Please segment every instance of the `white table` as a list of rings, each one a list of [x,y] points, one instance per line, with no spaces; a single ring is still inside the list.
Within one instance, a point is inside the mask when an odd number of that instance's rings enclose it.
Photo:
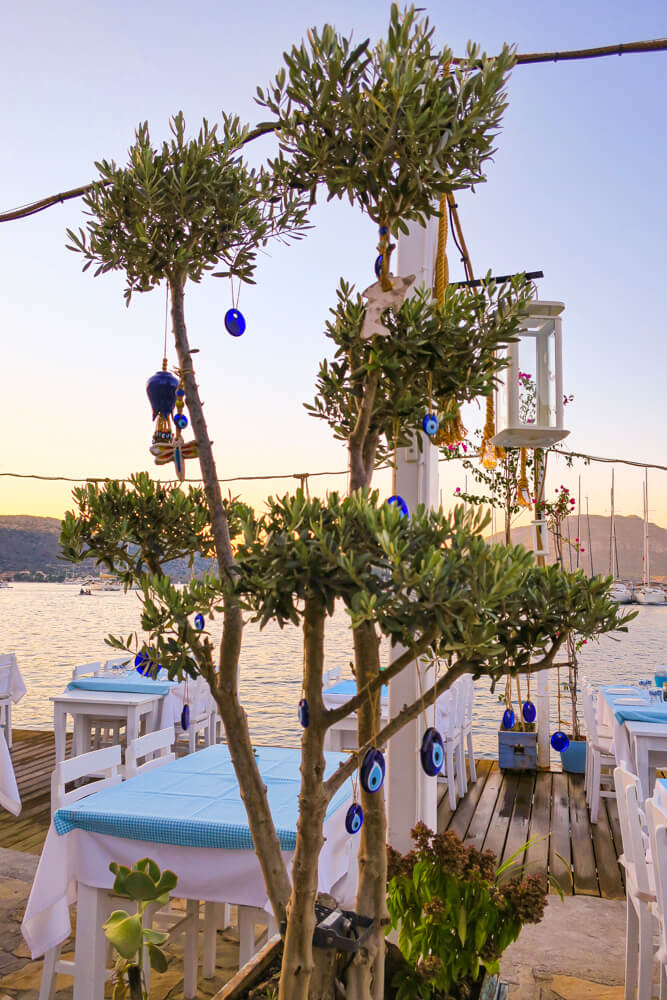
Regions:
[[[148,855],[163,869],[172,869],[178,876],[175,897],[267,909],[267,895],[257,856],[252,848],[245,811],[226,746],[216,745],[176,760],[76,802],[70,809],[58,810],[48,833],[21,927],[34,958],[65,941],[70,929],[68,906],[77,901],[75,1000],[99,1000],[103,997],[106,944],[101,926],[108,913],[113,877],[107,868],[111,860],[130,866]],[[300,750],[272,747],[257,747],[258,764],[268,791],[269,803],[280,838],[291,848],[282,850],[286,865],[291,868],[298,806]],[[345,832],[345,813],[353,792],[349,781],[332,800],[324,827],[325,839],[319,862],[319,888],[328,892],[349,872],[357,872],[350,855],[359,841]],[[326,775],[330,774],[345,756],[326,754]],[[131,830],[132,837],[111,835],[109,829]],[[114,900],[114,906],[123,906],[123,900]],[[355,886],[347,885],[348,897]]]
[[[6,740],[10,749],[12,745],[11,708],[11,703],[16,704],[26,693],[26,687],[19,669],[15,653],[9,653],[0,655],[0,699],[5,700],[6,710]]]
[[[147,732],[159,728],[161,699],[165,696],[157,694],[140,694],[125,692],[109,692],[74,690],[50,698],[54,706],[54,722],[56,763],[65,759],[66,730],[67,715],[72,716],[74,727],[72,754],[76,755],[90,750],[90,726],[88,720],[101,718],[125,722],[128,742],[140,735],[141,723],[145,719]]]
[[[661,767],[667,767],[667,703],[654,704],[649,699],[645,689],[636,687],[634,695],[644,698],[647,712],[655,711],[656,721],[635,721],[630,719],[620,722],[615,717],[613,703],[603,688],[599,698],[599,716],[601,724],[614,731],[614,753],[618,764],[625,762],[633,768],[639,779],[644,800],[652,794],[655,783],[655,769]],[[623,710],[631,715],[633,706],[623,706]],[[633,697],[633,692],[628,692],[628,697]]]

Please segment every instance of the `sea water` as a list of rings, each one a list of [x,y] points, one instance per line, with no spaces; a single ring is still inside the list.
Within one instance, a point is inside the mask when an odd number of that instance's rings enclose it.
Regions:
[[[75,665],[120,655],[103,641],[109,633],[124,637],[136,631],[141,637],[139,592],[99,592],[87,597],[79,594],[79,586],[61,584],[15,583],[11,589],[0,589],[0,652],[15,652],[28,692],[13,710],[14,725],[19,728],[52,729],[53,711],[49,698],[64,691]],[[262,630],[251,622],[245,627],[240,668],[240,690],[254,742],[298,746],[302,732],[297,720],[297,705],[300,698],[303,654],[300,629],[269,624]],[[580,653],[580,670],[594,684],[635,681],[652,677],[656,667],[667,663],[667,607],[641,606],[627,633],[619,633],[583,647]],[[504,692],[504,682],[492,693],[487,678],[476,681],[473,721],[474,748],[478,756],[497,757],[497,733],[504,707],[498,699]],[[351,677],[352,644],[347,615],[342,607],[326,624],[325,670],[340,665],[343,677]],[[556,671],[551,671],[551,730],[558,728]],[[561,693],[563,729],[569,730],[569,695]],[[222,624],[217,620],[207,623],[214,640],[219,638]],[[533,677],[530,692],[534,701],[538,682]],[[522,697],[527,698],[526,682],[522,679]],[[566,681],[566,671],[562,671],[561,682]]]

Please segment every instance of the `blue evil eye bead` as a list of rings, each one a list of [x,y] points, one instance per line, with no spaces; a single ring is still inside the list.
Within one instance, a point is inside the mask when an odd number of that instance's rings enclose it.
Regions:
[[[442,738],[439,732],[434,727],[428,727],[424,734],[420,751],[421,765],[426,774],[430,776],[436,776],[442,769],[444,762],[444,750]]]
[[[503,714],[502,723],[503,729],[510,730],[514,728],[515,722],[515,714],[513,709],[506,709]]]
[[[181,388],[178,388],[176,392],[176,396],[179,398],[184,398],[185,396],[185,390]]]
[[[345,825],[346,831],[350,834],[355,834],[359,832],[363,823],[363,810],[360,804],[354,802],[349,808],[346,814],[345,821]]]
[[[536,718],[536,708],[534,704],[530,701],[524,701],[522,708],[522,713],[525,723],[533,723]]]
[[[384,225],[383,225],[379,227],[379,233],[382,237],[383,236],[388,234],[388,227]]]
[[[409,514],[409,510],[407,505],[403,498],[399,495],[392,495],[387,501],[388,504],[395,504],[399,509],[401,514],[407,517]]]
[[[303,728],[307,728],[309,724],[309,708],[307,700],[304,698],[298,702],[298,719]]]
[[[182,430],[186,428],[188,424],[188,419],[186,415],[182,413],[177,413],[174,418],[174,423],[178,429]]]
[[[554,750],[561,752],[567,749],[570,741],[568,737],[564,732],[559,730],[552,735],[550,742]]]
[[[204,630],[205,620],[201,613],[197,613],[194,618],[194,627],[199,631]]]
[[[185,703],[183,707],[181,714],[181,728],[185,731],[189,729],[190,721],[190,709],[189,704]]]
[[[375,274],[378,279],[380,279],[382,273],[383,255],[379,254],[375,261],[374,268]]]
[[[160,371],[147,380],[146,390],[152,409],[152,419],[155,420],[159,414],[165,419],[169,418],[174,409],[177,392],[178,380],[172,373],[165,371]]]
[[[150,668],[150,661],[148,655],[142,651],[137,654],[135,658],[134,663],[136,670],[143,676],[147,673]]]
[[[367,792],[374,793],[378,791],[382,786],[385,777],[386,769],[383,753],[375,748],[371,748],[367,752],[362,763],[360,773],[360,779],[362,787]]]
[[[439,428],[439,422],[437,417],[434,413],[429,413],[424,416],[422,423],[422,428],[427,435],[432,436],[436,434]]]
[[[246,322],[242,313],[238,310],[232,308],[227,311],[224,318],[224,324],[226,329],[229,334],[235,337],[239,337],[245,332],[246,326]]]

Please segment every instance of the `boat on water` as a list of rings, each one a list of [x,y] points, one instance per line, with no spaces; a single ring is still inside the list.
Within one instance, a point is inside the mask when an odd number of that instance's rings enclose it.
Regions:
[[[645,480],[643,486],[643,504],[644,512],[642,572],[642,584],[633,590],[633,602],[643,605],[667,605],[667,595],[662,588],[651,584],[650,573],[650,558],[648,524],[648,470],[645,468]]]
[[[658,587],[646,585],[643,585],[634,589],[633,596],[634,602],[643,605],[662,605],[667,604],[667,595],[664,590]]]
[[[0,589],[13,589],[10,584],[3,580],[0,580]]]
[[[632,603],[633,597],[631,589],[626,585],[619,581],[615,581],[611,587],[608,596],[614,602],[618,604],[628,604]]]
[[[89,585],[90,591],[95,593],[104,592],[120,591],[123,589],[122,585],[116,577],[112,574],[106,574],[102,573],[99,578],[91,581]]]

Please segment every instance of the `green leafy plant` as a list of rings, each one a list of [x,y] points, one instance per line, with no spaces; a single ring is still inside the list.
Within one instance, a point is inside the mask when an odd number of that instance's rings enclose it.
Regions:
[[[136,905],[136,912],[132,914],[120,909],[113,911],[103,926],[105,935],[119,956],[114,976],[113,1000],[121,1000],[129,996],[130,1000],[147,1000],[148,996],[143,973],[144,953],[146,949],[151,968],[158,972],[165,972],[169,961],[162,948],[168,938],[168,933],[143,926],[146,912],[152,903],[162,907],[168,902],[170,893],[177,885],[177,876],[169,870],[161,871],[155,862],[147,857],[136,863],[132,868],[112,862],[109,867],[115,876],[113,891],[116,896],[132,900]]]
[[[464,1000],[483,970],[497,973],[502,952],[518,937],[524,923],[537,923],[542,919],[547,895],[547,885],[541,877],[512,875],[516,855],[498,870],[494,854],[464,844],[450,831],[435,835],[421,822],[411,833],[416,847],[404,856],[388,848],[388,908],[391,918],[391,927],[399,929],[399,946],[407,964],[395,975],[396,1000]]]

